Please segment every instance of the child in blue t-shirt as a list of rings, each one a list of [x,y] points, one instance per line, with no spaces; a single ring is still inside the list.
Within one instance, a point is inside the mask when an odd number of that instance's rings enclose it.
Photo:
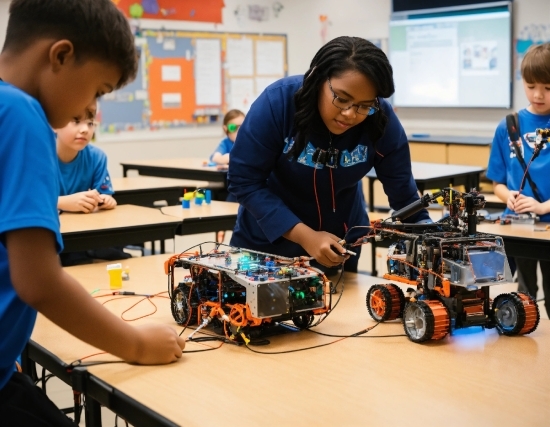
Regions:
[[[550,149],[546,143],[537,158],[530,165],[528,171],[537,189],[540,201],[537,201],[535,193],[527,181],[524,185],[523,191],[519,192],[520,186],[524,177],[524,170],[516,154],[513,143],[508,136],[506,123],[503,119],[497,127],[493,141],[487,173],[487,177],[493,181],[495,194],[508,205],[504,213],[534,213],[540,217],[541,221],[550,222],[550,181],[547,177],[550,164]],[[518,112],[520,145],[519,149],[527,165],[533,154],[536,128],[550,128],[550,43],[530,47],[522,60],[521,69],[524,89],[530,105]],[[515,257],[520,291],[527,292],[535,298],[538,292],[537,277],[537,264],[540,264],[545,301],[546,310],[550,318],[550,261]]]
[[[63,211],[89,213],[98,210],[114,209],[117,204],[113,196],[114,192],[107,166],[107,158],[105,154],[100,148],[89,144],[93,136],[96,125],[94,120],[96,108],[95,103],[86,113],[86,117],[82,119],[74,119],[61,129],[56,129],[57,139],[57,151],[60,174],[60,195],[58,199],[58,210]],[[88,263],[92,263],[94,259],[117,260],[131,258],[131,255],[124,251],[122,246],[72,252],[59,254],[63,266],[68,266]]]
[[[233,147],[237,137],[238,131],[244,120],[245,114],[241,111],[237,109],[232,109],[225,114],[223,121],[223,129],[226,135],[226,136],[214,151],[210,157],[210,161],[219,165],[226,167],[229,163],[230,152]],[[218,231],[217,236],[217,242],[223,242],[225,238],[225,231]],[[236,202],[236,198],[231,193],[227,193],[226,201]]]
[[[97,97],[123,86],[134,78],[137,71],[137,58],[133,35],[126,19],[110,0],[13,0],[10,4],[5,44],[0,54],[0,417],[2,425],[75,426],[25,374],[14,371],[15,363],[30,338],[38,311],[52,322],[82,340],[129,362],[144,364],[172,363],[180,358],[185,344],[173,328],[158,324],[136,328],[127,323],[96,302],[83,287],[60,266],[58,254],[63,248],[57,205],[60,187],[55,138],[52,128],[61,128],[74,118],[81,118]]]
[[[221,165],[229,165],[229,154],[234,144],[237,137],[238,131],[244,120],[245,114],[241,111],[237,109],[232,109],[225,114],[223,121],[223,129],[227,137],[223,139],[210,157],[211,162]]]
[[[58,209],[62,211],[89,213],[99,209],[114,209],[117,205],[116,201],[112,196],[114,192],[107,166],[107,158],[105,154],[100,148],[89,144],[94,134],[96,125],[95,119],[95,104],[83,120],[74,119],[64,127],[56,130],[57,138],[57,152],[60,171],[60,195],[58,199]]]

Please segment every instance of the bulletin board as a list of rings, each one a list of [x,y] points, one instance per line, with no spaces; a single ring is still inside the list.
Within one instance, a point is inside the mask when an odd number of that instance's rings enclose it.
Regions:
[[[156,30],[142,30],[136,37],[136,45],[140,53],[139,68],[137,79],[122,89],[106,95],[99,102],[100,133],[116,133],[121,131],[152,130],[214,124],[219,124],[227,110],[238,108],[246,113],[257,96],[271,83],[287,75],[287,35],[275,34],[253,34]]]
[[[222,10],[224,6],[223,0],[113,0],[119,9],[129,18],[142,19],[142,18],[157,19],[196,21],[216,23],[222,23]]]

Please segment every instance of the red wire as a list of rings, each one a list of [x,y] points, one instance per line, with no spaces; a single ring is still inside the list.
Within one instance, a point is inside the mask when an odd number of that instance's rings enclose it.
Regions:
[[[318,168],[314,167],[314,175],[313,179],[314,183],[314,193],[315,195],[318,212],[319,218],[319,230],[321,230],[322,223],[322,219],[320,207],[318,198],[316,182],[316,173],[317,169]]]

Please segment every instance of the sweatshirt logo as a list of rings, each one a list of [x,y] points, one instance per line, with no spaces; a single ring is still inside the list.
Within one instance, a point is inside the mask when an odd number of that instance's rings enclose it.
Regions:
[[[339,166],[344,167],[350,167],[367,161],[368,153],[368,147],[363,145],[359,145],[351,151],[345,150],[341,151]],[[312,159],[312,157],[315,152],[316,148],[310,141],[298,158],[297,160],[299,163],[313,168],[320,169],[324,168],[324,164],[315,163]],[[285,138],[284,154],[288,153],[294,144],[294,138]]]

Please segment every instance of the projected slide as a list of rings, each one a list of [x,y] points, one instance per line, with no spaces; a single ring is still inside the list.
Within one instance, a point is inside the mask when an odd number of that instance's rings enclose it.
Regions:
[[[394,101],[395,106],[412,107],[494,107],[509,108],[511,104],[511,22],[508,7],[487,10],[481,9],[439,14],[417,14],[390,20],[390,60],[393,65],[396,90]]]

